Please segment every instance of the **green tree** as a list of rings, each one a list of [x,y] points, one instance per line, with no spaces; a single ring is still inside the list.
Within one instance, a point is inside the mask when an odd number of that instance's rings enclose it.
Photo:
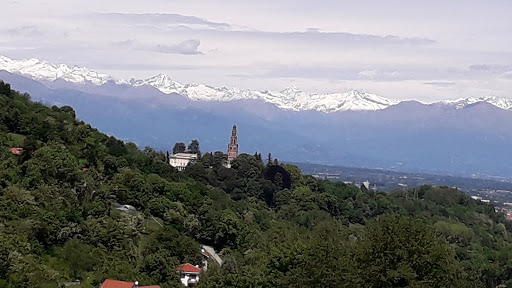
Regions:
[[[455,253],[449,245],[435,233],[435,230],[418,221],[396,216],[385,216],[369,224],[366,235],[362,235],[355,255],[357,263],[359,278],[356,285],[367,287],[470,287],[462,275],[462,270],[454,258]]]
[[[174,154],[181,153],[185,153],[186,151],[186,147],[185,143],[181,142],[176,142],[174,146],[172,152]]]
[[[199,146],[199,141],[195,139],[194,138],[189,144],[187,148],[187,152],[189,153],[196,154],[200,155],[201,154]]]
[[[83,279],[82,274],[84,272],[91,271],[95,264],[95,260],[92,254],[93,249],[79,240],[75,238],[66,242],[62,248],[58,250],[58,254],[67,264],[71,271],[71,276],[75,279]]]

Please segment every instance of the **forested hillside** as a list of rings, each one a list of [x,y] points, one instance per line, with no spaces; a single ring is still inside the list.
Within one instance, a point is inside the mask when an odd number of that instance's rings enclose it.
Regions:
[[[301,173],[296,166],[263,160],[260,154],[251,155],[243,154],[233,161],[231,170],[222,166],[224,156],[220,152],[203,154],[200,161],[179,173],[166,163],[166,155],[149,148],[140,151],[134,143],[126,143],[101,133],[78,119],[72,107],[48,107],[31,101],[29,95],[12,91],[7,83],[0,82],[0,287],[58,287],[74,279],[82,280],[80,287],[96,287],[107,278],[165,287],[181,287],[175,268],[186,261],[196,265],[201,259],[200,244],[209,245],[220,251],[225,263],[220,267],[213,265],[201,278],[198,287],[497,287],[512,287],[512,225],[490,206],[473,200],[457,189],[424,186],[409,190],[381,193],[338,182],[319,180]],[[120,205],[133,205],[137,211],[128,213],[115,209]]]

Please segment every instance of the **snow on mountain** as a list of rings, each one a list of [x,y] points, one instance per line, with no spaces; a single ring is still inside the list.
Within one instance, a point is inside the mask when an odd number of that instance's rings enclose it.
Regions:
[[[70,67],[64,64],[54,64],[35,58],[23,60],[14,60],[4,56],[0,55],[0,69],[5,70],[11,73],[21,74],[32,78],[35,80],[42,80],[53,81],[60,79],[73,83],[77,83],[81,84],[90,83],[97,85],[101,85],[112,79],[110,76],[96,72],[86,68],[76,66]]]
[[[399,101],[394,100],[375,95],[376,94],[363,93],[356,90],[351,91],[346,93],[316,94],[311,95],[311,100],[309,109],[326,112],[345,111],[349,110],[354,111],[359,111],[368,110],[373,111],[380,110],[399,103]]]
[[[324,112],[332,112],[350,110],[379,110],[400,102],[388,99],[372,94],[362,93],[354,90],[346,93],[314,94],[310,95],[294,87],[290,87],[281,91],[257,90],[245,90],[236,88],[214,87],[202,84],[181,84],[175,81],[169,76],[165,74],[160,74],[146,79],[114,80],[119,84],[127,84],[135,87],[145,85],[151,86],[166,94],[176,93],[187,97],[192,100],[199,101],[230,101],[250,99],[255,100],[262,100],[275,105],[281,109],[294,111],[313,110]],[[62,64],[57,65],[35,58],[24,60],[14,60],[4,56],[0,56],[0,68],[9,72],[25,75],[37,80],[54,81],[58,79],[73,83],[101,85],[114,78],[107,75],[98,73],[92,70],[82,67],[72,67]]]
[[[487,97],[482,97],[476,98],[472,97],[468,98],[461,98],[454,100],[449,100],[441,101],[441,103],[448,105],[453,106],[457,109],[460,109],[465,107],[465,106],[481,102],[486,102],[504,110],[511,110],[512,108],[512,100],[489,96]]]
[[[60,79],[68,82],[82,84],[88,83],[96,85],[102,85],[109,81],[114,81],[118,84],[126,84],[136,87],[146,85],[151,86],[166,94],[176,93],[185,96],[194,101],[215,101],[260,100],[276,105],[279,109],[296,111],[313,110],[327,113],[341,111],[372,111],[381,110],[401,102],[386,98],[373,94],[365,93],[355,90],[347,92],[314,94],[309,94],[293,86],[280,91],[237,89],[239,88],[214,87],[202,84],[182,84],[175,81],[169,76],[165,74],[161,74],[145,79],[133,79],[129,80],[119,79],[115,80],[111,76],[99,73],[84,67],[75,66],[71,67],[64,64],[54,64],[35,58],[24,60],[16,60],[0,55],[0,69],[30,77],[35,80],[41,80],[54,81]],[[489,97],[465,98],[437,102],[437,104],[453,106],[457,109],[479,102],[486,102],[503,109],[512,111],[512,100]]]
[[[259,99],[275,105],[281,109],[297,111],[308,110],[315,110],[323,112],[331,112],[353,110],[351,111],[371,110],[373,111],[383,109],[399,103],[399,101],[389,99],[372,94],[364,93],[354,90],[344,93],[308,94],[292,86],[283,90],[278,92],[274,91],[243,90],[235,88],[228,88],[224,87],[218,88],[200,84],[192,84],[182,85],[171,80],[169,76],[165,75],[160,75],[144,80],[140,80],[134,85],[150,85],[167,94],[174,92],[186,96],[192,100],[215,101],[229,101],[245,99]],[[154,79],[157,76],[158,80]],[[160,79],[167,79],[164,81]]]

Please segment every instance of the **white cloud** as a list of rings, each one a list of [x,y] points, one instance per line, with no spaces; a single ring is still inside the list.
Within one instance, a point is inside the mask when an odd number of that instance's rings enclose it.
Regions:
[[[200,40],[194,39],[190,39],[184,41],[177,44],[171,45],[158,44],[155,48],[155,51],[163,53],[173,53],[187,55],[202,54],[202,53],[198,51],[199,46],[200,44]]]
[[[358,75],[362,78],[372,79],[373,78],[377,75],[377,71],[373,70],[365,70],[358,73]]]

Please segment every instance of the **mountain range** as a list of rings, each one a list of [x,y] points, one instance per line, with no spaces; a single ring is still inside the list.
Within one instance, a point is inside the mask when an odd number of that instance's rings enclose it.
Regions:
[[[226,150],[232,124],[239,125],[240,151],[249,153],[260,152],[264,154],[271,152],[274,157],[290,161],[435,173],[466,176],[483,175],[512,177],[512,153],[508,153],[512,145],[512,130],[507,127],[507,123],[512,123],[512,101],[490,97],[461,99],[427,104],[416,101],[397,101],[358,91],[311,95],[293,87],[277,92],[265,90],[257,91],[223,87],[217,88],[201,84],[180,84],[163,74],[142,80],[119,80],[86,68],[52,64],[38,59],[16,60],[0,56],[0,79],[10,83],[13,89],[30,93],[33,99],[52,105],[70,105],[74,107],[79,118],[108,133],[141,146],[149,146],[163,150],[171,150],[175,142],[187,142],[193,139],[199,139],[203,151]]]
[[[103,85],[109,82],[129,85],[134,87],[145,86],[151,86],[166,94],[176,93],[195,101],[225,101],[246,100],[262,100],[284,110],[299,111],[314,110],[329,113],[340,111],[372,111],[381,110],[400,103],[400,101],[390,99],[373,94],[353,90],[346,92],[315,94],[309,94],[293,86],[279,91],[238,89],[240,88],[214,87],[203,84],[182,84],[175,81],[168,75],[162,73],[146,79],[115,79],[108,75],[100,73],[84,67],[70,66],[63,64],[54,64],[35,58],[23,60],[16,60],[0,55],[0,69],[10,72],[27,76],[35,80],[50,81],[62,80],[75,84],[82,84]],[[462,98],[455,100],[442,101],[434,104],[450,105],[459,108],[479,102],[485,102],[506,110],[512,109],[512,100],[489,97],[475,98]]]

